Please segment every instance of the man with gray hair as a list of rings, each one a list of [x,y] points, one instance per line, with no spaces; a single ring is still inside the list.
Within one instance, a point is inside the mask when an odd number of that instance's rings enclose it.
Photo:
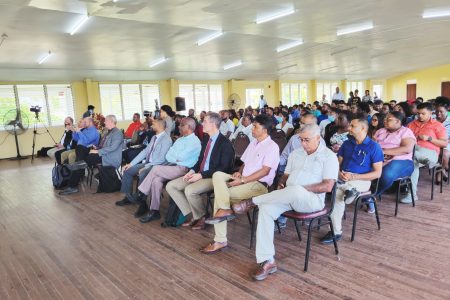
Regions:
[[[134,176],[139,175],[139,182],[142,182],[148,174],[153,166],[164,164],[166,161],[165,157],[169,149],[172,145],[172,140],[169,135],[165,132],[166,124],[164,120],[160,119],[154,119],[151,126],[155,134],[150,140],[145,149],[140,152],[131,162],[123,167],[123,174],[121,186],[121,192],[125,194],[125,196],[123,200],[116,202],[116,205],[121,206],[128,205],[136,202],[137,195],[132,195],[133,181]]]
[[[180,209],[184,216],[186,216],[192,213],[192,219],[185,222],[182,226],[188,227],[189,226],[194,230],[205,229],[206,210],[203,201],[202,194],[214,190],[212,179],[212,175],[217,171],[229,173],[233,171],[234,151],[232,144],[224,135],[220,133],[219,128],[222,120],[219,114],[212,112],[208,112],[205,117],[203,123],[203,131],[208,134],[203,140],[200,155],[194,167],[185,175],[169,182],[166,187],[167,192],[172,198]]]
[[[160,165],[153,167],[149,173],[138,188],[140,192],[138,199],[140,205],[134,217],[141,217],[139,222],[144,223],[160,219],[160,214],[159,212],[161,196],[164,183],[168,181],[184,175],[196,164],[201,148],[201,144],[194,132],[197,123],[191,118],[185,118],[181,120],[180,129],[181,137],[177,139],[167,153],[166,158],[168,165]],[[148,194],[151,196],[149,202],[147,198]]]
[[[273,242],[274,232],[274,221],[283,213],[292,209],[302,213],[310,213],[322,210],[325,205],[325,193],[331,192],[338,176],[339,166],[336,155],[322,143],[320,143],[320,130],[317,124],[310,124],[301,126],[298,133],[302,147],[293,151],[289,156],[285,171],[278,183],[277,190],[233,205],[234,212],[238,214],[245,213],[251,208],[257,205],[259,210],[256,238],[256,257],[258,265],[252,275],[255,280],[264,280],[268,275],[277,272],[277,266],[274,258],[275,250]]]
[[[120,130],[116,127],[117,121],[115,115],[109,115],[105,117],[105,127],[108,131],[101,139],[98,146],[93,145],[88,156],[85,160],[87,166],[94,166],[101,163],[103,167],[108,166],[112,166],[116,168],[120,167],[122,159],[122,152],[123,136]],[[77,187],[83,173],[75,171],[72,175],[69,181],[69,187],[58,194],[62,195],[66,195],[79,192]],[[78,164],[80,168],[84,165]]]

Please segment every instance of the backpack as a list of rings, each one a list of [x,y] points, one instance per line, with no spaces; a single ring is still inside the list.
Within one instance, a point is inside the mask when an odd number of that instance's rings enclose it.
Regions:
[[[168,209],[165,217],[165,221],[160,225],[163,227],[177,227],[184,223],[186,219],[186,217],[182,214],[180,210],[174,201],[170,197]]]
[[[71,176],[71,172],[67,165],[63,164],[59,165],[55,163],[55,165],[52,170],[52,179],[53,185],[56,189],[60,189],[66,186]]]
[[[112,166],[103,166],[99,167],[99,183],[97,191],[97,193],[111,193],[115,192],[120,191],[121,185],[121,177],[116,168]]]

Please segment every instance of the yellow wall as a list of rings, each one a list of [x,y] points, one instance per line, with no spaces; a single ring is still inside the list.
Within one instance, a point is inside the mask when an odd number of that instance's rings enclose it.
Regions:
[[[407,81],[416,81],[416,97],[422,97],[426,100],[434,98],[437,96],[441,95],[441,82],[450,81],[450,64],[436,67],[424,69],[412,72],[388,79],[387,80],[387,96],[386,100],[394,99],[398,101],[402,101],[406,100],[406,89]]]

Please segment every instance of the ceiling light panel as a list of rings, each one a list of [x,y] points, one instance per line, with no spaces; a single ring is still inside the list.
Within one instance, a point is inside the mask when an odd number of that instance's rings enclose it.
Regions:
[[[446,17],[450,17],[450,8],[447,8],[443,9],[426,9],[422,15],[423,18],[433,18]]]
[[[291,49],[298,46],[302,45],[305,42],[301,39],[290,43],[279,46],[276,50],[278,52],[287,51],[285,50]]]
[[[256,24],[261,24],[277,19],[290,15],[296,12],[294,8],[289,8],[291,9],[281,11],[263,16],[256,19]]]
[[[162,57],[158,59],[151,62],[149,66],[151,68],[152,68],[165,62],[169,59],[165,57]]]
[[[226,70],[237,67],[242,65],[242,61],[240,60],[235,62],[234,62],[230,64],[224,66],[223,69]]]
[[[90,16],[86,15],[82,17],[79,21],[73,28],[70,32],[70,35],[74,35],[84,24],[88,21],[89,17]]]
[[[337,30],[337,36],[345,35],[354,33],[368,30],[373,29],[373,22],[371,21],[369,22],[361,23],[343,27]]]
[[[224,32],[222,31],[218,31],[204,38],[197,41],[197,45],[200,46],[209,42],[217,38],[218,38],[224,34]]]

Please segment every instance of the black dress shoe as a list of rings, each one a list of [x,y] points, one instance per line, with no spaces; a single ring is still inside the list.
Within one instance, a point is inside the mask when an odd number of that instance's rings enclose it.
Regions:
[[[134,215],[135,218],[139,218],[145,215],[148,211],[148,207],[146,202],[144,201],[145,202],[140,202],[137,210]]]
[[[125,198],[119,201],[115,202],[115,205],[119,206],[123,206],[132,204],[131,200],[130,202],[129,200],[126,196]]]
[[[325,236],[321,238],[320,242],[323,244],[327,244],[325,245],[331,244],[333,243],[333,239],[331,231],[329,231]],[[335,234],[335,238],[337,242],[338,241],[342,238],[342,235],[340,234]]]
[[[148,214],[138,220],[142,223],[146,223],[150,222],[154,220],[159,220],[161,218],[160,214],[158,210],[151,210]]]

